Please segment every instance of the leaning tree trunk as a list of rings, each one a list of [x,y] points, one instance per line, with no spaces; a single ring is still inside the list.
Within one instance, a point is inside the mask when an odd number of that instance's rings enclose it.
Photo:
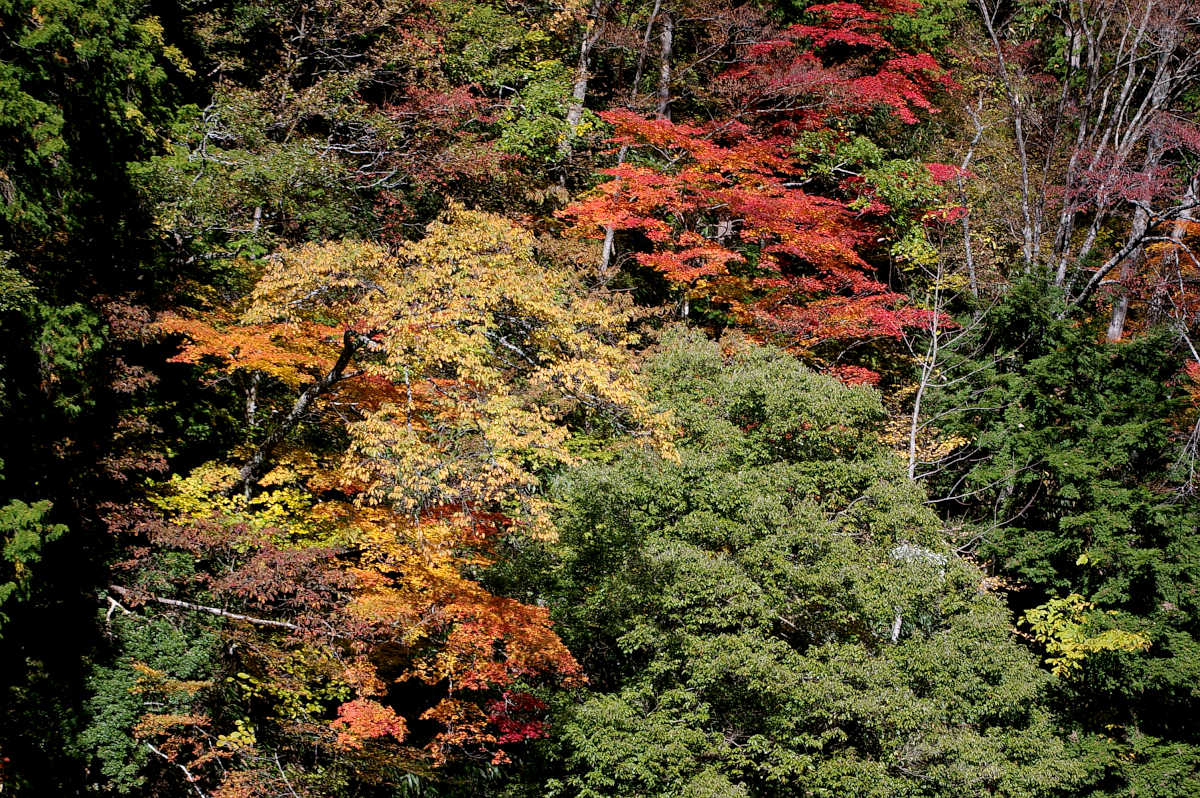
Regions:
[[[368,337],[347,329],[344,334],[342,351],[331,369],[308,386],[295,401],[291,410],[275,427],[260,444],[245,465],[240,469],[237,481],[226,493],[230,496],[240,488],[248,500],[253,487],[270,467],[271,457],[275,450],[308,414],[316,401],[343,380],[353,375],[347,374],[347,370],[357,352],[370,344]]]

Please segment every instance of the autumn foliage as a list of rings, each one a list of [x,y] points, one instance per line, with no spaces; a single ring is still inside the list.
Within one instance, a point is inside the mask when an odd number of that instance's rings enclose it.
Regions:
[[[1049,798],[1200,795],[1200,748],[1195,735],[1200,569],[1200,0],[788,0],[222,0],[215,2],[15,0],[0,7],[0,636],[0,794],[289,798],[404,796],[880,796]]]
[[[938,113],[933,100],[934,93],[956,86],[946,69],[929,54],[900,51],[890,41],[890,20],[897,15],[914,12],[920,5],[908,0],[886,0],[877,4],[844,2],[820,3],[806,7],[807,22],[786,27],[772,37],[748,46],[745,62],[727,70],[722,77],[747,110],[779,131],[792,132],[842,124],[849,118],[882,110],[907,126],[917,123],[919,113]]]
[[[848,138],[845,121],[880,111],[907,125],[918,122],[917,112],[936,113],[931,96],[954,83],[930,55],[897,51],[887,40],[889,16],[914,9],[908,4],[892,4],[873,10],[853,2],[811,5],[805,12],[812,22],[790,26],[748,48],[743,62],[721,74],[722,88],[736,116],[701,125],[677,123],[617,109],[600,114],[612,127],[611,146],[637,155],[600,172],[611,179],[561,213],[584,235],[625,233],[637,264],[655,270],[680,289],[684,304],[700,299],[781,338],[797,349],[807,350],[821,342],[900,336],[905,328],[926,324],[929,315],[880,280],[866,258],[879,234],[878,217],[891,211],[860,178],[851,175],[832,183],[815,179],[789,134],[834,126],[834,138]]]
[[[163,516],[136,529],[162,550],[179,550],[217,567],[215,576],[175,582],[178,590],[242,608],[250,626],[276,630],[247,648],[246,677],[272,698],[276,712],[347,754],[365,752],[385,738],[440,763],[465,756],[504,761],[503,746],[541,736],[540,703],[516,689],[518,684],[582,684],[581,669],[554,632],[547,609],[492,594],[469,574],[489,565],[496,539],[515,531],[539,537],[554,534],[538,494],[540,469],[571,462],[569,425],[587,417],[628,430],[643,430],[662,447],[663,420],[644,404],[625,347],[627,310],[584,292],[569,273],[549,271],[535,261],[529,235],[497,217],[454,209],[419,242],[392,254],[375,245],[353,242],[309,245],[281,253],[263,274],[239,317],[165,318],[161,329],[185,338],[176,362],[196,364],[216,375],[237,376],[251,403],[268,402],[272,387],[310,392],[356,339],[355,363],[327,382],[306,425],[345,444],[306,450],[280,445],[273,468],[234,492],[235,468],[214,464],[165,486],[157,503]],[[297,667],[282,674],[272,660],[294,650],[308,652]],[[250,409],[250,423],[270,427]],[[308,696],[297,711],[291,696]]]
[[[802,167],[789,159],[785,140],[760,137],[743,128],[705,130],[664,120],[646,120],[626,112],[610,112],[603,116],[615,128],[614,145],[647,148],[675,166],[664,168],[655,164],[625,164],[602,171],[613,179],[601,185],[595,195],[570,207],[563,215],[594,236],[605,227],[639,234],[649,246],[634,255],[639,264],[656,270],[681,288],[687,299],[702,299],[731,309],[738,317],[786,337],[791,345],[806,348],[821,340],[898,336],[905,327],[924,323],[926,312],[906,305],[905,298],[878,280],[858,250],[869,245],[873,226],[842,199],[811,193],[802,189]]]

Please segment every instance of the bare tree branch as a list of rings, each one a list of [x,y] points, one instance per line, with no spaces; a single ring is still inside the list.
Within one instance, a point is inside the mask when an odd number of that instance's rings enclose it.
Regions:
[[[294,623],[260,618],[232,612],[219,608],[180,600],[161,597],[150,594],[141,594],[117,585],[109,585],[108,589],[123,598],[133,598],[143,601],[152,602],[168,606],[206,613],[217,616],[261,626],[287,629],[293,631],[300,631],[300,627]],[[129,612],[114,600],[110,598],[111,604]]]

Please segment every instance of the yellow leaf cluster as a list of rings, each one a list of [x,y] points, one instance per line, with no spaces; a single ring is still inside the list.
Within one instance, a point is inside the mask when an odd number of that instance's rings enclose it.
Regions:
[[[614,297],[588,294],[570,271],[546,268],[535,256],[531,234],[496,215],[453,208],[419,240],[392,254],[369,242],[312,243],[283,253],[272,262],[254,290],[244,322],[251,324],[336,324],[371,337],[375,345],[371,373],[395,385],[395,394],[348,427],[352,441],[343,463],[344,477],[361,488],[364,501],[390,505],[419,522],[438,506],[501,507],[523,513],[532,523],[541,519],[536,472],[542,468],[573,461],[567,446],[569,419],[592,417],[618,428],[645,432],[666,449],[666,418],[651,411],[641,390],[629,346],[631,309]]]
[[[341,241],[324,243],[310,243],[283,251],[273,257],[251,294],[249,306],[242,316],[242,323],[248,325],[292,324],[313,323],[355,328],[362,322],[369,307],[385,293],[385,286],[396,280],[396,263],[383,248],[373,243],[358,241]]]
[[[1073,593],[1065,597],[1053,599],[1038,607],[1030,609],[1021,620],[1029,626],[1035,639],[1045,645],[1048,655],[1046,662],[1057,676],[1067,676],[1079,669],[1087,658],[1093,654],[1109,651],[1144,651],[1150,647],[1150,640],[1142,634],[1119,629],[1094,630],[1093,618],[1096,605]]]

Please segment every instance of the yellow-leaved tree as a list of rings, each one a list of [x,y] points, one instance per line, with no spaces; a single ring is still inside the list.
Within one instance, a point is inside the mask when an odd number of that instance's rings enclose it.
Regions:
[[[611,295],[590,293],[574,273],[539,263],[530,233],[495,215],[453,208],[419,240],[393,251],[365,241],[310,244],[279,252],[268,264],[237,318],[167,319],[164,326],[187,337],[179,359],[256,387],[250,440],[230,454],[234,464],[210,465],[164,485],[158,507],[166,514],[157,549],[185,550],[226,564],[219,580],[173,580],[177,608],[234,607],[242,640],[239,679],[265,685],[255,695],[277,696],[254,722],[278,724],[274,734],[255,736],[253,746],[301,724],[342,757],[399,748],[439,762],[458,756],[505,757],[502,745],[540,734],[542,726],[527,717],[537,702],[513,696],[520,684],[543,679],[567,683],[582,679],[579,667],[553,631],[546,609],[493,595],[474,579],[498,534],[553,535],[539,492],[546,471],[574,461],[572,436],[619,438],[670,451],[667,419],[649,408],[637,373],[629,305]],[[307,675],[323,687],[305,686],[305,666],[290,668],[286,687],[269,685],[283,654],[298,645],[315,652],[289,662],[322,662]],[[163,595],[142,593],[142,600],[163,602]],[[237,755],[251,760],[245,741]]]
[[[343,466],[346,476],[361,482],[367,501],[401,508],[418,522],[435,508],[503,505],[539,522],[536,472],[544,467],[571,461],[566,444],[572,419],[605,424],[623,431],[641,431],[661,442],[665,425],[642,400],[630,351],[629,310],[612,294],[587,294],[571,272],[548,270],[536,261],[530,234],[492,214],[452,210],[445,220],[430,225],[426,237],[391,256],[376,246],[363,243],[307,245],[278,257],[254,290],[245,320],[253,324],[338,325],[369,339],[363,346],[377,353],[366,372],[391,384],[391,396],[349,427],[352,441]]]

